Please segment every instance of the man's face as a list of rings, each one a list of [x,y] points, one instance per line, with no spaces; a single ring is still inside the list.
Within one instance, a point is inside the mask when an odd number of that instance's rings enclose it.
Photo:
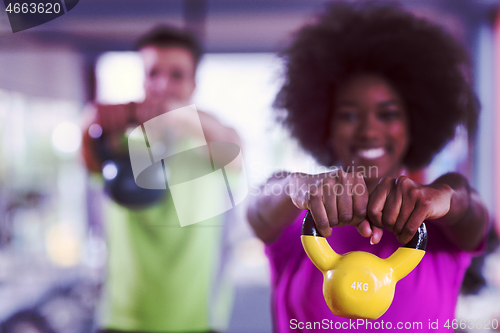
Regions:
[[[147,102],[164,104],[168,107],[173,108],[183,106],[187,104],[195,88],[195,64],[193,56],[187,49],[180,47],[167,47],[147,46],[140,49],[140,54],[143,60],[145,69],[145,81],[144,85]]]

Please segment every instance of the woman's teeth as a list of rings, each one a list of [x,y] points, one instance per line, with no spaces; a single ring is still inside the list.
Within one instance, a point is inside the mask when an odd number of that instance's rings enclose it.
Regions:
[[[376,148],[372,149],[364,149],[358,150],[358,155],[363,158],[366,159],[375,159],[380,157],[384,155],[385,153],[385,149],[383,148]]]

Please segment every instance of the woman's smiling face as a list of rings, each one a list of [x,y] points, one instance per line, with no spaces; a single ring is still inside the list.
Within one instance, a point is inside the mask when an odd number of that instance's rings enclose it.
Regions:
[[[338,92],[334,102],[334,109],[331,124],[330,145],[344,167],[354,164],[354,166],[365,167],[367,177],[371,175],[372,180],[388,176],[397,177],[402,165],[403,160],[408,149],[410,138],[407,112],[402,98],[388,82],[379,76],[366,74],[352,77]],[[363,171],[359,168],[356,168],[355,171]]]

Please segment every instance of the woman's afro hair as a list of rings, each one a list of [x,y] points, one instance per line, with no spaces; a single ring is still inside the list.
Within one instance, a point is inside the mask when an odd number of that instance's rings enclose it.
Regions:
[[[380,3],[348,4],[344,2],[337,2],[330,5],[316,23],[305,27],[298,31],[292,44],[282,54],[285,64],[285,81],[273,105],[282,113],[281,120],[293,137],[323,165],[334,165],[337,161],[328,143],[333,102],[337,90],[353,75],[363,73],[379,75],[391,83],[402,97],[408,110],[411,142],[403,163],[409,169],[416,170],[428,165],[432,159],[454,136],[456,127],[463,123],[471,134],[475,131],[479,110],[478,101],[467,80],[469,65],[468,55],[459,43],[441,28],[409,13],[398,6]]]

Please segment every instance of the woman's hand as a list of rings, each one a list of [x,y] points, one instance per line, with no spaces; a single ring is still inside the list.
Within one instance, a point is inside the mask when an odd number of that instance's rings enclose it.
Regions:
[[[367,215],[370,223],[379,228],[385,227],[388,231],[395,233],[399,242],[405,244],[411,240],[424,220],[428,219],[432,220],[440,218],[446,215],[450,210],[453,193],[453,189],[447,184],[437,184],[423,185],[416,182],[405,176],[401,176],[396,179],[389,177],[382,178],[369,197],[367,208]]]
[[[325,237],[330,235],[332,226],[355,225],[362,236],[371,237],[371,242],[376,245],[382,237],[384,227],[395,233],[400,242],[406,244],[414,235],[423,221],[428,219],[441,229],[446,237],[460,249],[471,251],[476,249],[484,238],[489,225],[488,213],[478,194],[468,185],[467,179],[456,173],[450,173],[442,176],[429,185],[419,184],[404,176],[397,178],[383,178],[369,195],[363,176],[359,174],[346,173],[341,170],[317,175],[311,175],[300,173],[280,173],[270,178],[267,183],[260,187],[257,194],[251,197],[247,213],[247,217],[257,236],[267,244],[276,240],[284,229],[293,222],[301,211],[310,209],[319,232]],[[281,190],[277,193],[273,192],[276,186]]]
[[[366,218],[367,208],[369,195],[368,190],[363,177],[361,173],[347,173],[342,170],[338,170],[332,172],[315,175],[311,175],[299,173],[293,173],[289,175],[290,197],[293,204],[298,208],[304,210],[310,210],[315,222],[317,229],[322,236],[326,237],[330,236],[333,227],[339,227],[349,225],[355,226],[360,234],[365,237],[372,237],[372,243],[378,243],[382,235],[382,230],[376,226],[370,224]]]

